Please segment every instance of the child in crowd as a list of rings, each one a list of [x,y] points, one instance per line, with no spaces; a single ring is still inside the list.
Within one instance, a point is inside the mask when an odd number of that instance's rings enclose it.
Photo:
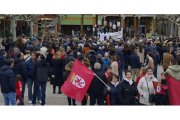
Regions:
[[[22,88],[21,75],[17,74],[19,75],[16,75],[16,97],[17,105],[24,105],[24,103],[22,97]]]

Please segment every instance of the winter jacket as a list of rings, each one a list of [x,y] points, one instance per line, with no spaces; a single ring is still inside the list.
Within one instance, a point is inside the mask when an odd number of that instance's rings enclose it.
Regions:
[[[156,82],[157,82],[157,79],[155,78],[154,77],[151,81],[147,76],[146,74],[145,77],[142,77],[139,82],[137,86],[139,94],[140,94],[139,102],[142,104],[148,105],[152,105],[152,103],[149,103],[149,91],[150,93],[151,94],[155,94],[155,89],[154,88],[153,81]]]
[[[45,61],[40,61],[36,63],[34,69],[34,75],[33,76],[35,77],[33,77],[36,81],[41,82],[47,82],[48,80],[49,75],[50,77],[50,67],[49,63],[48,63]]]
[[[130,86],[129,82],[127,80],[123,80],[117,87],[118,100],[118,104],[121,105],[134,105],[136,104],[136,100],[135,96],[139,95],[138,94],[138,92],[136,84],[133,80],[133,82]]]
[[[172,65],[174,66],[170,66],[166,71],[166,78],[168,87],[169,99],[170,105],[180,105],[180,89],[179,91],[180,85],[180,65]]]
[[[64,81],[63,76],[63,70],[64,72],[63,68],[62,61],[61,59],[54,59],[52,63],[52,75],[55,75],[55,78],[52,79],[52,84],[56,86],[62,86],[62,85]]]
[[[106,86],[96,77],[94,77],[90,85],[88,92],[90,96],[99,97],[103,97],[104,87]],[[106,78],[105,73],[99,70],[95,70],[94,73],[105,82],[106,82]]]
[[[16,82],[15,75],[13,71],[9,66],[5,65],[3,65],[0,70],[0,78],[1,92],[7,94],[5,93],[15,92],[16,91],[16,87],[15,89],[16,85]]]
[[[37,61],[36,60],[33,64],[33,61],[31,59],[26,62],[25,63],[27,70],[27,77],[32,79],[33,78],[33,74],[34,70],[33,72],[34,68],[34,64],[35,65]]]
[[[19,59],[15,59],[14,64],[13,70],[17,76],[17,74],[20,74],[22,77],[22,81],[25,81],[26,83],[27,79],[27,69],[24,61]]]
[[[110,66],[111,61],[110,60],[109,58],[102,58],[103,66],[102,67],[104,71],[106,67]]]
[[[0,68],[3,66],[6,58],[4,56],[0,56]]]
[[[20,81],[19,80],[16,84],[16,96],[21,96],[22,94],[22,82]]]
[[[140,69],[141,65],[139,56],[137,54],[133,53],[132,53],[130,57],[130,64],[132,69]]]
[[[117,87],[119,83],[118,81],[116,85],[115,85],[111,83],[110,82],[110,86],[108,87],[110,87],[110,91],[107,90],[107,87],[105,87],[104,92],[104,96],[105,98],[108,94],[110,97],[110,105],[118,105],[117,92]]]

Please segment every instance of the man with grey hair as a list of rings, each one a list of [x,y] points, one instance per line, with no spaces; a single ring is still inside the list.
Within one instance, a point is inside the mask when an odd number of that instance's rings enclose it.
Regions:
[[[105,85],[96,77],[94,77],[90,86],[89,90],[88,90],[90,98],[90,105],[95,105],[97,103],[98,105],[102,105],[104,104],[103,93]],[[106,78],[105,74],[101,69],[101,64],[97,62],[94,64],[94,72],[99,78],[105,82],[106,82]]]

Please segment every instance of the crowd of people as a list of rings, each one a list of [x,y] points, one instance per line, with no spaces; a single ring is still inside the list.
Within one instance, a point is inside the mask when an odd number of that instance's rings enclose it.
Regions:
[[[52,87],[52,94],[62,94],[60,89],[66,79],[71,71],[74,59],[78,59],[104,81],[109,87],[107,87],[96,77],[94,77],[90,86],[80,105],[88,105],[88,99],[90,99],[89,105],[164,105],[169,105],[168,90],[165,71],[169,69],[169,66],[180,64],[180,41],[178,37],[165,40],[155,37],[151,39],[137,38],[115,41],[111,38],[101,41],[98,37],[90,36],[91,37],[84,36],[80,37],[70,36],[59,36],[58,38],[52,37],[38,37],[34,36],[28,40],[24,34],[14,42],[11,38],[2,40],[0,54],[0,86],[4,99],[4,105],[24,105],[24,97],[26,86],[28,86],[28,103],[34,105],[35,105],[37,100],[42,105],[46,105],[46,87],[49,80]],[[162,65],[164,71],[158,80],[158,65]],[[68,105],[76,105],[76,100],[67,97]]]

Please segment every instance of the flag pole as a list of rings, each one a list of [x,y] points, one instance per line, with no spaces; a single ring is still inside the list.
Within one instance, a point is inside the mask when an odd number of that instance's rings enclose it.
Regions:
[[[100,78],[98,77],[100,76],[98,76],[94,73],[95,76],[107,87],[110,87]]]

